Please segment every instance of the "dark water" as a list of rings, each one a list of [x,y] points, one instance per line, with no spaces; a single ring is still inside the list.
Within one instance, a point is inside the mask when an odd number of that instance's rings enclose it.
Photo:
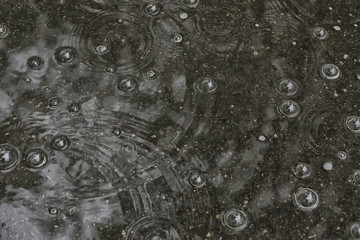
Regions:
[[[46,0],[16,1],[0,0],[0,239],[8,240],[91,239],[157,240],[246,239],[360,239],[360,111],[360,32],[360,3],[356,0],[251,0],[170,0],[148,1],[132,0]]]

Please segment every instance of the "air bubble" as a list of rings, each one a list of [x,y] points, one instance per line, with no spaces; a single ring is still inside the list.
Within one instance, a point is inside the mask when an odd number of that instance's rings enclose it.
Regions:
[[[299,88],[298,84],[294,81],[290,79],[285,78],[280,80],[279,80],[276,86],[276,90],[280,93],[289,96],[295,95],[299,90]]]
[[[313,36],[318,39],[323,40],[327,39],[329,34],[328,33],[324,28],[320,27],[315,27],[312,32]]]
[[[351,223],[349,226],[349,234],[353,237],[358,238],[356,239],[360,238],[360,223],[358,222],[353,222],[355,223]]]
[[[117,88],[120,90],[125,93],[129,93],[134,91],[136,87],[136,80],[133,78],[130,77],[128,78],[121,79],[118,81]]]
[[[195,88],[201,92],[206,93],[213,93],[217,88],[217,83],[210,77],[205,77],[201,78],[195,82]]]
[[[221,219],[223,226],[227,227],[230,230],[238,232],[243,230],[248,224],[248,218],[244,211],[237,209],[233,208],[222,212],[221,215]]]
[[[161,9],[161,7],[159,3],[149,3],[145,5],[144,10],[145,13],[152,16],[158,15]]]
[[[8,36],[10,32],[8,28],[9,27],[7,27],[4,25],[0,24],[0,39],[6,38]]]
[[[39,148],[35,148],[28,151],[28,152],[26,155],[25,162],[26,160],[26,166],[33,169],[38,169],[43,167],[47,164],[48,160],[48,159],[47,155],[45,151]]]
[[[77,58],[77,53],[75,49],[71,47],[61,47],[55,50],[55,58],[57,62],[64,64],[72,64],[76,62]]]
[[[0,172],[8,172],[12,170],[16,167],[20,160],[20,153],[18,149],[14,146],[9,144],[1,144],[0,147]]]
[[[154,77],[156,73],[155,72],[154,70],[150,70],[146,72],[146,76],[150,78]]]
[[[50,108],[57,108],[55,107],[59,106],[60,102],[60,99],[56,97],[54,97],[50,99],[49,100],[48,104]]]
[[[96,52],[100,54],[104,54],[108,49],[109,48],[105,45],[100,45],[95,48]]]
[[[182,12],[181,14],[180,12],[179,18],[183,20],[185,20],[189,17],[188,13]]]
[[[285,116],[289,118],[294,118],[298,116],[300,114],[301,110],[300,106],[295,102],[290,100],[284,100],[279,104],[278,109],[279,113],[280,113]]]
[[[310,165],[304,162],[300,162],[295,166],[294,166],[292,170],[295,177],[304,179],[305,178],[309,177],[311,174],[312,170]]]
[[[113,128],[112,132],[114,135],[119,136],[121,132],[119,128],[115,127],[116,128]]]
[[[135,144],[131,142],[124,142],[121,147],[121,151],[125,154],[131,154],[136,151],[137,148]]]
[[[69,113],[74,114],[79,112],[80,110],[80,105],[76,102],[72,102],[74,103],[69,104],[68,109]]]
[[[50,207],[48,210],[49,214],[52,216],[56,216],[58,213],[58,209],[54,207]]]
[[[191,186],[196,187],[194,188],[199,188],[204,186],[206,181],[205,177],[198,173],[194,173],[189,176],[188,180]]]
[[[51,141],[51,146],[54,150],[63,151],[67,149],[69,147],[70,143],[69,139],[65,136],[61,135],[59,136],[55,136]]]
[[[176,34],[173,35],[171,39],[171,41],[175,43],[179,43],[182,42],[183,38],[181,34],[176,33]]]
[[[334,80],[340,77],[340,71],[338,67],[336,65],[332,64],[325,64],[321,69],[321,73],[322,77],[323,77],[329,80]]]
[[[181,4],[185,6],[190,8],[194,8],[195,7],[199,4],[200,0],[181,0]]]
[[[350,116],[345,119],[345,125],[351,132],[356,133],[360,133],[360,117],[356,116]]]
[[[43,64],[43,60],[38,56],[34,56],[30,57],[27,61],[27,64],[28,68],[34,70],[38,70],[42,68]]]
[[[357,170],[354,170],[351,176],[351,179],[355,184],[360,185],[360,171],[359,169],[355,169]]]
[[[341,160],[346,160],[347,158],[347,153],[343,151],[339,151],[337,154],[337,157]]]
[[[319,198],[317,193],[313,190],[309,188],[300,188],[293,196],[293,200],[295,205],[301,210],[308,211],[310,211],[318,207],[319,203]]]

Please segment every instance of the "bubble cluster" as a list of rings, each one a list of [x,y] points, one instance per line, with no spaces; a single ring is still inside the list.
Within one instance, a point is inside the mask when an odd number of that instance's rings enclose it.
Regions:
[[[38,70],[42,68],[43,64],[44,64],[42,59],[38,56],[34,56],[30,57],[27,61],[27,64],[28,68],[34,70]]]
[[[0,147],[0,172],[8,172],[14,169],[18,164],[20,160],[20,156],[21,156],[19,151],[15,146],[8,144],[1,144]]]
[[[312,171],[311,166],[308,164],[304,162],[299,162],[297,165],[292,168],[293,174],[298,178],[306,178],[310,176]]]
[[[203,93],[213,93],[217,89],[217,85],[216,81],[212,78],[208,76],[198,79],[195,83],[195,88],[199,91]]]
[[[340,76],[340,70],[336,65],[332,64],[326,64],[322,66],[321,71],[321,76],[329,80],[334,80],[339,78]]]
[[[310,211],[318,207],[319,203],[319,198],[317,193],[313,190],[309,188],[300,188],[294,193],[293,198],[294,203],[300,210],[309,211]]]
[[[324,28],[320,27],[315,27],[312,32],[313,36],[318,39],[323,40],[327,39],[329,35],[327,31]]]
[[[350,130],[353,133],[360,133],[360,117],[356,116],[350,116],[346,117],[345,121],[345,125],[349,131]]]
[[[248,218],[244,211],[235,208],[231,208],[231,209],[223,211],[221,214],[221,221],[223,225],[224,226],[230,230],[237,232],[241,231],[247,227],[248,223]]]
[[[290,79],[286,78],[279,80],[277,84],[276,83],[276,88],[277,92],[288,96],[292,96],[296,94],[299,90],[299,85],[294,81]]]
[[[25,158],[26,162],[26,166],[31,169],[38,169],[43,167],[47,164],[48,160],[48,159],[47,155],[45,151],[39,148],[35,148],[28,151]]]
[[[198,173],[194,173],[189,176],[188,180],[191,186],[196,187],[194,188],[199,188],[204,186],[206,182],[205,177]]]
[[[72,47],[60,47],[55,50],[55,60],[61,64],[69,65],[74,64],[77,60],[77,51]]]
[[[301,110],[300,106],[295,102],[291,100],[283,100],[278,106],[278,112],[286,117],[290,118],[294,118],[298,116],[300,114]]]
[[[61,135],[57,136],[55,136],[51,141],[51,147],[55,150],[59,151],[63,151],[67,149],[69,147],[70,143],[69,139],[65,136]]]

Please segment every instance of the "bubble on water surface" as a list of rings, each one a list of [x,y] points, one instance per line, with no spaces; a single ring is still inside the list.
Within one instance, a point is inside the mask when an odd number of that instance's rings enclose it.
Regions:
[[[313,29],[312,33],[315,38],[322,40],[327,39],[329,35],[327,31],[324,28],[320,27],[317,27],[313,28]]]
[[[155,16],[159,14],[161,9],[161,5],[159,3],[155,2],[153,3],[149,3],[145,5],[144,10],[145,13],[151,15],[151,16]]]
[[[1,144],[0,147],[0,172],[4,173],[12,170],[18,165],[21,156],[19,150],[14,146],[10,144]]]
[[[319,203],[319,198],[317,193],[313,190],[309,188],[299,188],[293,195],[293,200],[295,205],[301,210],[306,211],[310,211],[318,207]]]
[[[322,66],[321,71],[321,76],[329,80],[334,80],[340,77],[340,71],[338,67],[336,65],[332,64],[326,64]]]
[[[77,60],[77,53],[75,49],[71,47],[60,47],[55,50],[55,60],[61,64],[69,65],[74,64]]]
[[[180,0],[181,4],[185,6],[190,8],[194,8],[199,4],[200,0]]]
[[[276,85],[276,90],[280,93],[289,96],[295,95],[299,90],[299,85],[294,81],[290,79],[285,78],[280,80],[279,80],[277,84]]]
[[[237,232],[244,230],[247,226],[249,222],[248,218],[245,212],[241,210],[235,208],[231,208],[231,209],[223,211],[221,214],[221,220],[222,224],[230,230]]]
[[[309,164],[302,162],[300,162],[292,168],[293,174],[298,178],[306,178],[310,176],[312,171],[311,166]]]
[[[353,133],[360,133],[360,117],[356,116],[348,116],[350,117],[346,117],[345,121],[345,125],[349,131],[350,130]]]
[[[10,32],[7,26],[0,24],[0,39],[6,38],[8,36]]]
[[[279,113],[280,113],[285,116],[289,118],[294,118],[298,116],[300,114],[301,110],[300,106],[295,102],[291,100],[284,100],[278,105],[278,109]]]
[[[191,186],[198,188],[199,188],[205,185],[206,182],[205,177],[198,173],[194,173],[189,176],[188,180]]]
[[[27,151],[25,159],[26,161],[26,166],[31,169],[36,169],[44,167],[47,163],[48,162],[48,158],[46,152],[43,150],[39,148],[35,148]]]
[[[27,64],[28,68],[34,70],[38,70],[42,68],[43,64],[44,64],[42,59],[38,56],[34,56],[30,57],[27,61]]]
[[[63,151],[67,149],[69,147],[70,143],[69,139],[65,136],[61,135],[57,136],[55,136],[51,141],[51,147],[55,150],[59,151]]]

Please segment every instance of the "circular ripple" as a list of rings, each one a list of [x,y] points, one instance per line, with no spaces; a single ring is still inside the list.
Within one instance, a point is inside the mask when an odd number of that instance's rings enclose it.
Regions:
[[[18,149],[14,146],[9,144],[1,144],[0,147],[0,172],[8,172],[14,169],[18,164],[20,160],[20,153]]]
[[[319,198],[317,193],[313,190],[309,188],[300,188],[295,194],[294,192],[293,198],[294,204],[301,210],[306,211],[310,211],[318,207],[319,203]]]
[[[55,50],[55,60],[59,63],[66,66],[75,64],[77,61],[77,51],[72,47],[60,47]]]
[[[44,64],[42,59],[38,56],[34,56],[30,57],[27,61],[27,64],[28,68],[34,70],[38,70],[42,68],[43,64]]]

